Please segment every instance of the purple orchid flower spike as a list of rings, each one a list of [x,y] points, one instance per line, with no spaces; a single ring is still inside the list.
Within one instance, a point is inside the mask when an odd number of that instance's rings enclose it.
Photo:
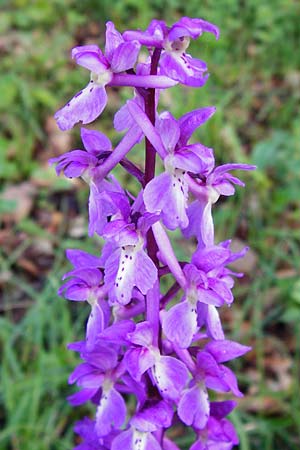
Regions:
[[[183,17],[170,28],[163,21],[153,20],[145,32],[139,31],[126,31],[123,35],[124,39],[128,41],[136,40],[148,47],[155,47],[162,50],[162,54],[160,60],[160,67],[163,73],[172,79],[186,85],[197,87],[203,86],[208,78],[206,65],[203,61],[191,57],[186,51],[189,45],[190,38],[195,39],[199,37],[203,32],[208,32],[214,34],[218,40],[219,34],[218,28],[214,25],[201,19]]]
[[[243,275],[227,267],[246,253],[247,247],[235,254],[230,249],[231,240],[215,244],[212,206],[221,195],[233,195],[236,186],[245,184],[230,173],[234,170],[251,170],[256,167],[246,164],[225,164],[216,168],[213,150],[197,142],[190,143],[191,135],[214,114],[216,108],[211,106],[188,112],[176,120],[170,112],[157,113],[160,91],[181,82],[188,86],[202,86],[208,78],[206,63],[186,53],[190,41],[207,32],[219,37],[218,27],[202,19],[183,17],[169,28],[164,21],[153,20],[145,31],[126,31],[122,36],[110,21],[106,25],[106,45],[103,53],[97,45],[86,45],[73,48],[72,55],[76,62],[91,72],[90,83],[55,115],[59,128],[67,130],[78,122],[89,123],[100,115],[107,103],[106,86],[130,86],[134,88],[133,97],[114,116],[115,130],[125,132],[115,149],[103,133],[82,128],[80,133],[85,149],[76,149],[51,160],[59,175],[62,171],[67,178],[80,177],[90,186],[89,205],[89,235],[96,233],[104,240],[101,257],[79,250],[67,250],[67,257],[74,267],[64,275],[59,293],[71,301],[87,302],[91,307],[84,340],[71,343],[68,348],[79,353],[81,362],[69,377],[69,383],[78,385],[79,390],[67,398],[74,407],[88,401],[95,406],[94,420],[87,418],[76,423],[75,430],[83,440],[73,450],[180,450],[165,432],[178,422],[194,431],[195,439],[189,450],[229,450],[238,443],[238,437],[227,416],[236,405],[232,400],[211,401],[211,390],[214,397],[230,393],[241,398],[236,376],[225,363],[246,353],[251,348],[229,340],[225,337],[219,313],[219,307],[232,304],[234,279]],[[185,237],[197,236],[197,248],[188,260],[178,260],[168,232],[178,228]],[[119,164],[140,184],[141,190],[135,195],[124,189],[110,172]],[[145,137],[145,160],[141,168],[126,155]],[[141,45],[147,46],[148,56],[143,62],[137,62]],[[156,172],[156,153],[161,158],[163,169]],[[127,411],[125,399],[134,397]],[[167,286],[160,280],[166,276]]]

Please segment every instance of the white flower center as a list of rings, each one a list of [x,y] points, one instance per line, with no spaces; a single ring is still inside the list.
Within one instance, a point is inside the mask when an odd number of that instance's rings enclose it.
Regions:
[[[100,74],[94,73],[96,72],[91,72],[91,81],[100,86],[104,86],[110,82],[112,78],[113,74],[111,70],[108,69],[106,70]]]
[[[188,47],[190,42],[190,38],[187,36],[183,36],[173,41],[170,41],[167,37],[165,40],[163,44],[164,48],[167,52],[174,53],[176,53],[180,55],[184,53]]]

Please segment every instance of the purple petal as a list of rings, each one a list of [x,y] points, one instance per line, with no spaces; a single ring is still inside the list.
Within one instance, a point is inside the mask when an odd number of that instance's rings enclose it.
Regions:
[[[207,247],[205,249],[198,251],[193,255],[192,262],[196,265],[198,269],[202,270],[207,273],[212,270],[224,264],[231,254],[229,250],[225,248],[217,246],[213,246]]]
[[[170,78],[183,84],[190,86],[199,87],[203,86],[206,82],[208,78],[208,74],[205,73],[207,70],[206,64],[202,61],[192,58],[190,55],[184,54],[181,55],[174,52],[170,53],[166,52],[162,54],[160,64],[164,74]]]
[[[92,122],[101,114],[107,103],[107,95],[104,86],[95,85],[92,81],[85,88],[74,96],[63,108],[56,112],[55,116],[54,116],[60,129],[64,131],[72,128],[76,123],[80,121],[84,124]]]
[[[153,330],[152,326],[148,321],[144,321],[137,324],[134,331],[129,333],[128,335],[128,339],[132,343],[139,346],[148,347],[152,345],[153,341]]]
[[[234,195],[235,191],[235,189],[230,182],[226,181],[227,180],[222,180],[222,181],[214,183],[214,187],[220,195],[229,196],[230,196]]]
[[[172,357],[168,356],[161,356],[159,360],[152,369],[153,378],[161,394],[164,398],[169,399],[176,401],[180,398],[180,395],[186,384],[188,380],[189,376],[188,370],[184,364],[180,361]]]
[[[216,340],[220,340],[224,339],[224,333],[222,327],[221,321],[217,310],[214,306],[210,305],[208,305],[208,307],[206,319],[207,329],[209,336]]]
[[[68,383],[71,384],[73,384],[78,381],[81,377],[91,373],[94,371],[94,367],[87,363],[81,363],[83,364],[79,364],[70,375],[68,379]]]
[[[163,401],[161,401],[153,405],[146,407],[139,412],[132,418],[130,423],[136,428],[141,431],[150,432],[154,431],[161,428],[167,428],[171,426],[173,415],[173,410],[171,406]]]
[[[215,306],[221,306],[224,304],[224,300],[217,294],[212,291],[213,290],[208,290],[201,287],[197,287],[198,296],[198,300],[202,303]]]
[[[98,131],[94,130],[90,130],[85,128],[81,128],[81,138],[85,148],[89,153],[91,153],[96,156],[101,152],[104,151],[108,151],[112,149],[112,145],[110,140],[102,133]]]
[[[204,107],[206,108],[201,108],[190,112],[184,115],[179,119],[180,135],[180,139],[178,145],[181,146],[186,145],[193,133],[198,127],[202,125],[215,113],[216,109],[215,107]],[[210,164],[212,170],[214,166],[214,159],[212,154],[210,159],[212,160]]]
[[[166,172],[159,175],[148,183],[144,191],[144,200],[146,208],[149,212],[161,212],[163,221],[167,228],[173,230],[178,227],[185,228],[188,224],[188,219],[186,213],[188,192],[188,188],[183,172],[179,170],[175,170],[173,174]]]
[[[169,173],[165,172],[152,179],[146,186],[144,190],[143,197],[146,209],[148,211],[153,213],[162,211],[164,209],[165,205],[168,200],[168,195],[171,189],[172,178]]]
[[[162,450],[161,446],[151,433],[143,432],[138,430],[132,427],[127,430],[121,433],[113,440],[111,450],[118,450],[122,449],[131,450]]]
[[[167,33],[167,27],[164,21],[152,20],[149,25],[148,29],[144,32],[139,30],[135,31],[130,30],[123,32],[123,36],[126,41],[137,40],[143,45],[150,47],[156,47],[161,48],[164,39]]]
[[[136,349],[131,349],[126,353],[125,358],[125,363],[128,371],[134,380],[140,381],[142,374],[144,373],[154,365],[155,359],[152,353],[146,348],[134,348]]]
[[[109,327],[103,330],[101,334],[101,338],[102,338],[107,342],[126,345],[128,342],[127,334],[133,332],[135,325],[131,320],[124,320],[120,321],[113,324]]]
[[[152,288],[154,284],[157,279],[157,269],[155,265],[149,256],[142,250],[137,252],[135,264],[135,286],[138,287],[141,292],[146,295],[148,291]]]
[[[219,30],[217,26],[213,24],[202,19],[185,17],[183,17],[172,26],[169,32],[168,36],[170,40],[175,40],[181,37],[188,36],[194,39],[202,35],[203,32],[208,32],[214,34],[217,40],[219,37]]]
[[[73,48],[72,53],[72,58],[76,60],[76,63],[86,68],[92,72],[99,74],[102,73],[108,69],[109,65],[107,60],[100,49],[97,45],[88,45],[84,46],[80,46]]]
[[[94,255],[92,255],[82,250],[72,249],[67,249],[66,251],[66,255],[69,261],[72,263],[75,268],[90,267],[101,267],[101,258]]]
[[[211,402],[210,406],[211,408],[211,415],[218,419],[221,419],[228,415],[232,410],[236,407],[237,403],[236,401],[228,400],[227,401],[215,402]]]
[[[180,135],[180,131],[178,123],[174,118],[171,113],[167,112],[163,112],[165,113],[160,114],[159,118],[156,122],[156,128],[162,140],[164,146],[166,150],[170,153],[172,153],[179,139]]]
[[[209,148],[199,143],[195,144],[191,144],[176,150],[174,156],[174,167],[187,171],[195,173],[200,173],[204,175],[211,168],[209,167],[212,153],[212,149]]]
[[[179,347],[184,348],[189,347],[192,341],[193,336],[197,331],[198,328],[197,323],[197,312],[195,308],[188,301],[184,301],[174,306],[168,311],[164,314],[162,322],[162,327],[164,332],[167,337],[171,342],[175,342]]]
[[[113,56],[111,62],[111,69],[116,73],[122,72],[131,69],[135,65],[139,52],[140,48],[140,44],[136,41],[130,42],[125,42],[119,45],[115,51],[114,49]]]
[[[67,397],[68,402],[73,406],[78,406],[84,403],[89,400],[95,395],[98,390],[97,388],[95,389],[89,389],[85,388],[87,389],[82,389],[82,390],[72,395]]]
[[[178,414],[180,418],[186,425],[196,427],[194,428],[200,429],[204,428],[208,420],[210,407],[208,395],[206,389],[202,389],[196,383],[196,385],[184,392],[179,402],[178,409]]]
[[[234,359],[243,355],[251,350],[251,347],[245,346],[236,342],[228,340],[220,340],[216,341],[211,341],[205,346],[205,350],[211,353],[218,362],[225,362]]]
[[[224,174],[229,171],[234,170],[247,170],[245,171],[251,170],[255,170],[257,166],[245,164],[229,163],[227,164],[226,164],[216,167],[214,171],[214,175],[215,177],[218,176],[218,177]]]
[[[237,397],[243,397],[243,393],[239,390],[237,379],[235,375],[232,370],[225,366],[221,366],[223,370],[223,383],[224,381],[233,394]]]
[[[123,424],[125,420],[126,416],[126,407],[125,402],[123,398],[120,393],[113,388],[112,388],[107,392],[103,392],[100,402],[97,409],[96,416],[96,429],[98,436],[104,436],[110,433],[115,428],[120,428]]]
[[[106,24],[106,34],[105,51],[105,55],[111,63],[113,56],[114,51],[118,48],[118,46],[124,42],[124,40],[122,36],[116,29],[113,23],[114,22],[108,21]]]
[[[97,338],[99,335],[108,324],[107,320],[105,320],[105,316],[101,307],[97,301],[92,307],[91,312],[88,319],[86,327],[86,342],[87,350],[90,351],[95,348]]]

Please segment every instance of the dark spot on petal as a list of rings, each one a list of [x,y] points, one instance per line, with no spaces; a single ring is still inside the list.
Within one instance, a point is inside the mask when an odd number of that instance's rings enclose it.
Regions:
[[[94,87],[90,88],[89,92],[92,92],[93,90],[93,88]]]
[[[75,98],[79,97],[82,93],[82,91],[78,92],[75,96]]]

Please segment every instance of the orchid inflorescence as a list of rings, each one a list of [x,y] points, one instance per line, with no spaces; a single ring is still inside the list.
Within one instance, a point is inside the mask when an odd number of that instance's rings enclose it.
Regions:
[[[73,150],[50,161],[56,165],[57,174],[63,173],[67,178],[80,177],[89,185],[89,236],[96,234],[105,239],[101,255],[93,255],[81,250],[69,249],[66,255],[74,268],[64,275],[65,282],[58,292],[69,300],[89,302],[90,307],[85,340],[69,344],[69,348],[78,353],[83,361],[69,377],[69,383],[76,383],[80,390],[68,398],[74,407],[89,400],[96,405],[95,419],[85,418],[75,424],[75,431],[83,439],[75,450],[174,450],[178,448],[166,431],[180,423],[194,431],[195,439],[189,450],[229,450],[239,442],[233,426],[226,417],[237,404],[231,400],[209,400],[210,391],[225,393],[231,392],[238,397],[242,397],[235,375],[224,363],[247,353],[250,348],[225,338],[218,311],[219,307],[233,303],[232,289],[235,278],[242,276],[226,266],[244,255],[247,249],[235,254],[230,249],[230,240],[215,244],[212,207],[219,197],[234,195],[234,185],[244,185],[242,181],[231,174],[232,170],[253,170],[254,166],[243,164],[226,164],[216,167],[213,150],[198,142],[189,144],[192,133],[214,114],[215,107],[203,107],[175,119],[170,112],[157,113],[160,92],[179,83],[187,86],[202,87],[208,79],[206,63],[186,53],[189,42],[207,32],[219,37],[217,26],[200,19],[183,17],[169,28],[163,21],[153,20],[146,31],[127,31],[120,35],[111,21],[106,24],[106,41],[104,54],[95,44],[75,47],[71,54],[77,63],[91,72],[89,84],[54,115],[60,128],[66,131],[79,122],[90,123],[101,114],[107,103],[106,86],[134,86],[134,96],[114,115],[114,129],[125,134],[113,150],[110,140],[102,132],[81,128],[81,136],[84,148]],[[167,230],[179,228],[186,239],[193,238],[198,242],[190,261],[177,261]],[[110,171],[119,164],[137,180],[142,188],[136,197],[124,189]],[[143,170],[127,157],[129,151],[145,137],[145,164]],[[137,62],[142,45],[146,47],[149,54],[147,61]],[[174,280],[168,290],[161,281],[167,275]],[[155,175],[156,161],[161,160],[161,174]],[[124,401],[131,397],[130,408]]]

